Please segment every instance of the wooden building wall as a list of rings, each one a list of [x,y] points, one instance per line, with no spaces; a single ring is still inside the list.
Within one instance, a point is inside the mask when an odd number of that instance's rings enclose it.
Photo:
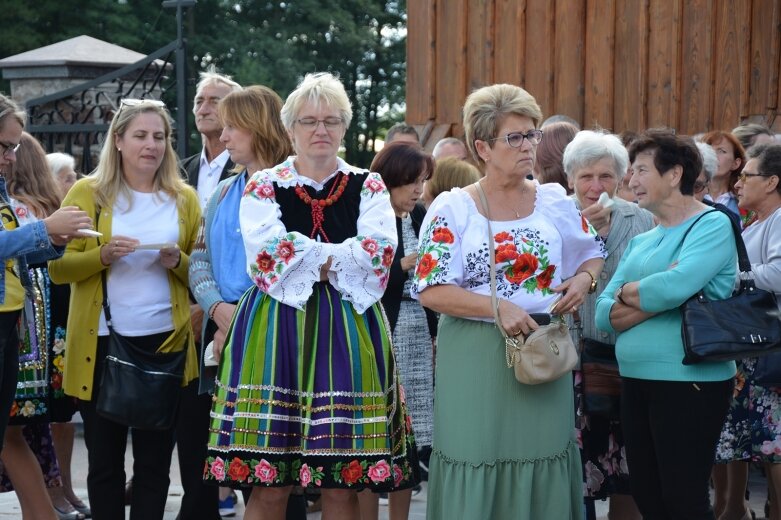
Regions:
[[[776,132],[781,132],[779,76],[781,49],[781,0],[408,0],[407,73],[407,123],[418,125],[428,146],[447,135],[462,135],[461,108],[468,93],[481,86],[503,82],[520,85],[534,95],[546,116],[558,113],[570,115],[586,129],[596,125],[617,132],[666,125],[688,135],[713,129],[731,129],[743,121],[767,122]]]

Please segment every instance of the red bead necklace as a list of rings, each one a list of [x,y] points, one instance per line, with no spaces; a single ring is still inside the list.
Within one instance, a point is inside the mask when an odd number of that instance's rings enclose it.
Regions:
[[[337,179],[333,184],[328,196],[324,199],[316,199],[311,197],[306,191],[302,185],[297,185],[295,191],[298,197],[311,208],[313,228],[309,238],[314,238],[318,231],[326,242],[330,242],[322,226],[324,221],[324,208],[333,204],[340,198],[344,191],[349,178],[340,171],[337,175]]]

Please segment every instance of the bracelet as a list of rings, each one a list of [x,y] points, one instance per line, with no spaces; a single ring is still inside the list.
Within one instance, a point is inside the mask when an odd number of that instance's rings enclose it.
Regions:
[[[621,304],[626,305],[628,304],[623,300],[622,295],[623,290],[625,286],[626,286],[628,282],[622,284],[616,294],[616,297]]]
[[[213,321],[214,321],[214,315],[218,306],[222,303],[224,303],[221,301],[216,303],[215,303],[211,308],[209,312],[209,319]]]

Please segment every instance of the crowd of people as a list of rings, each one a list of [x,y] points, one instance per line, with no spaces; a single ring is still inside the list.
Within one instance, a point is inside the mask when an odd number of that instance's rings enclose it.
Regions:
[[[426,479],[428,519],[595,519],[594,501],[610,499],[610,519],[744,520],[752,517],[746,498],[749,463],[764,462],[770,519],[781,520],[781,390],[755,381],[756,358],[683,365],[680,306],[697,292],[717,301],[731,296],[738,278],[733,223],[742,230],[756,285],[781,297],[781,146],[768,128],[752,124],[691,137],[664,128],[617,136],[601,129],[583,130],[566,115],[545,119],[533,95],[516,85],[490,85],[471,92],[463,108],[464,139],[444,137],[427,154],[413,125],[396,124],[370,165],[349,165],[338,152],[352,119],[351,102],[340,80],[328,73],[307,74],[285,100],[264,85],[241,86],[225,74],[202,72],[192,108],[203,149],[180,161],[173,150],[170,114],[159,100],[123,99],[116,108],[94,171],[79,179],[71,155],[50,153],[24,129],[25,115],[11,99],[0,95],[0,256],[0,411],[0,491],[17,491],[24,519],[125,519],[163,518],[173,449],[177,444],[183,494],[178,519],[216,520],[234,515],[239,490],[246,519],[305,519],[310,498],[327,518],[377,520],[380,504],[388,504],[390,519],[403,520]],[[565,320],[583,357],[573,372],[538,385],[521,384],[509,369],[506,348],[558,316]],[[174,377],[172,400],[140,395],[123,413],[109,412],[115,366],[124,364],[149,377]],[[593,408],[585,353],[603,352],[619,374],[609,412]],[[83,422],[88,458],[88,503],[76,495],[70,469],[77,410]],[[157,406],[169,420],[152,427],[139,418]],[[132,475],[124,472],[128,434],[132,436]]]

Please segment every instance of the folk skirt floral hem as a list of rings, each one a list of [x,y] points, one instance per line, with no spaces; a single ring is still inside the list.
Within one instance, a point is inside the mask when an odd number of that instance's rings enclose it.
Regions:
[[[220,363],[212,407],[208,457],[204,469],[204,478],[208,481],[233,487],[299,485],[305,487],[362,489],[389,491],[410,487],[420,481],[415,443],[396,371],[386,320],[378,303],[359,315],[331,284],[318,283],[303,312],[281,303],[254,287],[247,291],[239,303]]]

